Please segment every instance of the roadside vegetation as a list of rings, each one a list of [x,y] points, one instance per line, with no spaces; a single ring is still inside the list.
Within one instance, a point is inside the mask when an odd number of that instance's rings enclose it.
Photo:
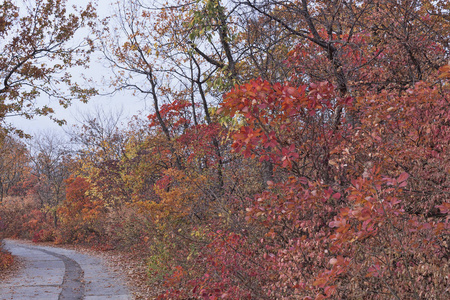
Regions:
[[[12,265],[14,261],[12,255],[4,250],[0,250],[0,271],[3,271],[9,269]]]

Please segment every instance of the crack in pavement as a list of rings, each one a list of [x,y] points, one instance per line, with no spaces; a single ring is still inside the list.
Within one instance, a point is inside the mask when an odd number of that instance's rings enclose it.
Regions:
[[[83,299],[85,290],[85,286],[83,278],[84,274],[83,270],[80,266],[75,260],[71,259],[66,256],[62,255],[46,250],[41,249],[37,249],[37,250],[56,257],[60,259],[64,262],[65,270],[62,287],[62,291],[59,296],[58,300],[74,300]]]

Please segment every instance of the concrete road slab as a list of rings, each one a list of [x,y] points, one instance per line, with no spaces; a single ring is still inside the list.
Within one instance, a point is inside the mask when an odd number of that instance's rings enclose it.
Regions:
[[[103,266],[100,259],[79,253],[73,250],[47,246],[39,246],[13,240],[5,240],[5,246],[12,254],[21,258],[25,265],[15,277],[0,283],[0,300],[19,300],[32,299],[53,300],[76,299],[99,300],[107,299],[122,300],[131,300],[132,298],[127,288]]]
[[[5,300],[28,300],[32,299],[37,300],[58,300],[61,290],[60,286],[53,287],[55,286],[22,286],[19,288],[12,288],[6,289],[0,288],[1,292],[0,299]]]

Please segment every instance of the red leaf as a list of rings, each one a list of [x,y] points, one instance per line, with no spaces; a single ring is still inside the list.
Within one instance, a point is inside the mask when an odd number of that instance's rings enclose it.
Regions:
[[[399,184],[400,183],[404,182],[409,178],[409,174],[405,172],[403,173],[399,176],[397,180]]]

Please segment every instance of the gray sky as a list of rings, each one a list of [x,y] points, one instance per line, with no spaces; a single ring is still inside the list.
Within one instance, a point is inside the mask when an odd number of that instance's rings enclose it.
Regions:
[[[94,97],[86,104],[76,100],[67,110],[58,105],[57,100],[50,100],[44,96],[37,100],[41,106],[46,104],[55,109],[55,116],[60,119],[62,118],[66,120],[69,126],[77,123],[77,119],[81,119],[83,114],[95,111],[97,107],[107,112],[114,112],[123,110],[124,122],[127,122],[129,118],[142,112],[142,118],[150,113],[146,106],[145,101],[137,95],[133,96],[130,92],[124,91],[111,96],[98,96]],[[36,117],[32,120],[28,120],[20,117],[11,117],[7,121],[13,124],[18,128],[23,130],[27,133],[31,134],[43,131],[53,130],[62,134],[65,130],[47,117]],[[90,70],[83,70],[84,73],[96,81],[96,87],[104,90],[108,88],[102,85],[102,76],[107,76],[110,71],[101,64],[97,59],[92,59]],[[98,13],[101,18],[109,16],[113,10],[111,4],[117,0],[99,0]],[[69,3],[73,3],[79,6],[85,6],[89,0],[70,0]],[[81,77],[79,83],[83,83]]]

